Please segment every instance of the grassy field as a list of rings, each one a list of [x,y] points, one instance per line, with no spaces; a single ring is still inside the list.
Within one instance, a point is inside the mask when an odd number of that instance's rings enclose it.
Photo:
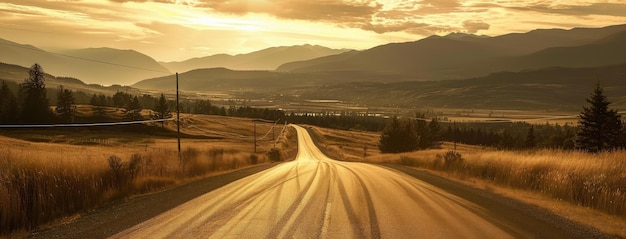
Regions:
[[[379,134],[325,129],[313,127],[311,130],[326,152],[337,159],[375,163],[394,163],[422,169],[467,184],[496,192],[544,207],[570,219],[592,226],[611,234],[626,238],[626,172],[626,151],[607,152],[598,154],[590,154],[573,151],[551,150],[513,151],[502,151],[478,146],[456,145],[461,158],[455,157],[452,153],[453,143],[444,143],[440,148],[399,154],[380,154],[375,146],[379,139]],[[367,145],[367,156],[363,157],[363,146]]]
[[[121,130],[110,128],[80,129],[0,130],[0,235],[23,235],[27,231],[67,216],[97,207],[106,203],[139,194],[152,192],[182,184],[203,177],[269,161],[266,154],[274,145],[271,132],[272,124],[257,124],[257,151],[254,153],[254,122],[248,119],[193,115],[183,115],[182,158],[178,158],[177,143],[171,130],[176,126],[171,123],[164,128],[143,126],[126,128]],[[280,150],[282,159],[293,158],[297,150],[295,132],[288,127],[281,135],[282,125],[275,128],[276,146]]]

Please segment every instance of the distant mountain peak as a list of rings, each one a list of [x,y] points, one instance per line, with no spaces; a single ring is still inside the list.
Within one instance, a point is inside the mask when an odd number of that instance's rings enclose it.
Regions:
[[[272,47],[244,54],[230,55],[221,54],[189,59],[181,62],[162,62],[161,64],[173,71],[184,72],[196,69],[222,67],[235,70],[274,70],[279,66],[286,63],[291,62],[307,60],[332,55],[340,54],[350,50],[344,49],[333,49],[323,46],[308,44],[303,45],[281,46]]]
[[[466,33],[458,32],[454,32],[444,36],[444,38],[453,39],[473,38],[488,38],[491,36],[481,35],[477,35]]]

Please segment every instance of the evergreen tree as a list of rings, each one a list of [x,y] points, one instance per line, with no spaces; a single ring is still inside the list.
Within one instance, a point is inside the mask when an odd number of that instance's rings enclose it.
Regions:
[[[384,153],[394,153],[407,152],[412,151],[416,149],[418,145],[418,138],[416,134],[415,135],[415,130],[410,121],[406,120],[401,121],[401,120],[394,116],[387,124],[383,130],[379,143],[379,149]]]
[[[527,148],[534,148],[536,145],[536,140],[534,132],[534,128],[532,125],[528,130],[528,131],[524,145]]]
[[[622,132],[622,124],[621,117],[616,110],[609,109],[610,103],[605,95],[601,86],[598,82],[594,91],[586,101],[590,104],[589,107],[583,107],[583,111],[579,114],[579,129],[576,135],[576,148],[590,152],[597,152],[605,150],[611,150],[620,146],[620,139]]]
[[[416,120],[413,122],[415,130],[416,130],[415,133],[417,137],[417,148],[422,149],[423,149],[427,148],[431,146],[431,143],[429,139],[430,135],[430,133],[427,122],[424,120],[420,119]]]
[[[500,149],[511,149],[515,147],[515,140],[512,135],[505,130],[501,135],[500,141],[498,144]]]
[[[64,86],[59,86],[59,90],[57,96],[57,103],[56,112],[61,122],[73,122],[76,110],[75,107],[75,100],[72,91],[63,87]]]
[[[168,119],[172,117],[172,115],[169,109],[166,98],[165,98],[164,94],[161,94],[158,101],[155,106],[153,110],[152,118],[155,119]],[[162,127],[164,127],[165,121],[161,121]]]
[[[17,123],[18,107],[17,100],[13,92],[9,88],[4,80],[0,89],[0,123]]]
[[[121,108],[125,107],[129,105],[132,99],[132,96],[129,94],[123,92],[119,92],[119,91],[115,93],[112,98],[112,102],[114,107]],[[137,102],[139,102],[138,100],[137,98]]]
[[[431,147],[437,143],[441,140],[441,127],[437,119],[434,118],[429,122],[428,127],[428,135],[425,139],[426,142],[422,143],[428,147]]]
[[[20,85],[20,89],[23,96],[24,97],[21,110],[21,120],[25,123],[44,123],[49,122],[53,115],[51,110],[48,105],[47,93],[45,87],[45,74],[42,67],[38,64],[34,64],[28,71],[29,77]]]
[[[141,120],[144,118],[141,115],[142,107],[137,96],[133,96],[130,100],[124,111],[124,119],[132,121]]]

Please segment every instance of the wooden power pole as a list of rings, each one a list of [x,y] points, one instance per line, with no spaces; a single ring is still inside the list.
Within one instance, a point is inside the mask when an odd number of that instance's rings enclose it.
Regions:
[[[179,83],[178,72],[176,72],[176,101],[177,121],[177,136],[178,150],[178,154],[179,160],[182,160],[181,153],[181,148],[180,129],[180,117],[179,98]]]

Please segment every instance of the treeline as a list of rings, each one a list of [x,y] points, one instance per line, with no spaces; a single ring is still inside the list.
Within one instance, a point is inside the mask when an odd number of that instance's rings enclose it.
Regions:
[[[356,113],[344,112],[339,115],[333,113],[317,114],[298,114],[291,112],[287,117],[287,121],[291,123],[315,125],[321,127],[345,130],[350,130],[373,131],[371,132],[381,131],[384,127],[386,123],[385,119],[381,117],[365,116],[357,115]]]
[[[3,80],[0,89],[0,123],[5,124],[35,124],[63,122],[72,122],[75,114],[75,100],[73,92],[60,86],[56,91],[55,108],[50,108],[50,101],[47,90],[45,86],[45,74],[42,67],[35,63],[28,71],[29,76],[21,84],[9,83]]]
[[[442,133],[442,139],[445,141],[474,145],[479,145],[506,149],[547,148],[575,149],[575,135],[577,128],[567,123],[563,125],[558,124],[543,124],[539,125],[522,122],[505,122],[501,123],[444,123],[445,130]]]
[[[435,146],[441,139],[440,131],[442,126],[434,119],[429,122],[423,120],[404,118],[400,119],[394,116],[389,121],[383,130],[380,137],[379,146],[380,151],[384,153],[395,153],[406,152],[429,148]]]
[[[532,124],[524,122],[455,122],[440,122],[435,119],[438,130],[436,140],[483,146],[504,149],[549,148],[574,149],[577,127],[571,124]],[[421,113],[412,118],[414,122],[408,123],[409,118],[398,118],[399,123],[394,123],[394,117],[388,118],[358,115],[355,113],[343,112],[338,115],[334,113],[310,114],[296,114],[292,112],[286,116],[289,123],[306,124],[344,130],[357,130],[375,132],[382,132],[388,124],[408,124],[419,125],[428,124],[433,120],[417,120],[425,118]],[[421,145],[435,144],[437,142],[422,142]],[[419,132],[413,132],[419,136],[424,134],[423,130]],[[403,126],[407,128],[416,128],[416,126]],[[415,141],[410,137],[408,141]]]
[[[508,122],[459,123],[447,124],[447,130],[440,135],[427,129],[435,126],[430,124],[438,124],[435,118],[426,128],[425,121],[407,118],[401,119],[394,117],[388,121],[381,135],[379,147],[382,152],[394,153],[411,151],[422,149],[429,144],[433,144],[437,139],[468,144],[490,146],[502,149],[522,149],[545,148],[575,149],[592,153],[626,148],[626,127],[617,111],[610,108],[610,103],[605,95],[603,90],[598,83],[590,97],[586,100],[589,105],[583,107],[583,111],[579,115],[578,126],[554,124],[536,125],[519,122],[514,123]],[[419,115],[415,118],[424,118]]]

